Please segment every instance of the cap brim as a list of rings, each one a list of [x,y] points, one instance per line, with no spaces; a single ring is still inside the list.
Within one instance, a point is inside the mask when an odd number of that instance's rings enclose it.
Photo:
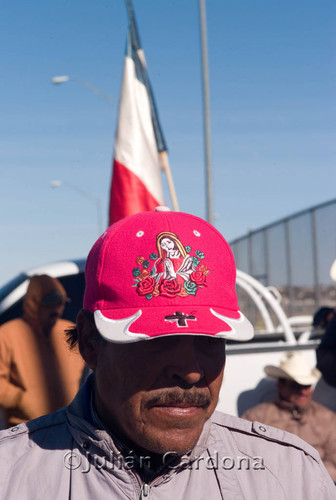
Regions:
[[[94,312],[95,324],[102,337],[111,342],[122,343],[133,342],[174,335],[203,335],[239,341],[249,341],[253,336],[253,326],[240,311],[235,311],[219,308],[214,309],[208,306],[191,307],[181,311],[176,311],[172,306],[145,308],[141,309],[131,308],[119,310],[102,311],[98,310]]]

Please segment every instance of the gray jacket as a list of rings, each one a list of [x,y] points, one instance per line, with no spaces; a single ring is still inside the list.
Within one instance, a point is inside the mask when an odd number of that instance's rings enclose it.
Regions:
[[[336,498],[336,489],[324,467],[316,450],[296,436],[256,422],[252,423],[225,414],[217,413],[207,422],[197,445],[191,456],[183,457],[181,463],[164,467],[161,474],[148,484],[143,484],[133,468],[132,456],[121,456],[108,433],[94,428],[89,422],[88,405],[88,384],[86,383],[70,406],[57,412],[4,431],[0,432],[0,500],[41,500],[47,498],[54,500],[88,500],[104,498],[127,500],[149,499],[154,500],[194,500],[208,498],[212,500],[268,500],[272,498],[279,500],[323,500]]]

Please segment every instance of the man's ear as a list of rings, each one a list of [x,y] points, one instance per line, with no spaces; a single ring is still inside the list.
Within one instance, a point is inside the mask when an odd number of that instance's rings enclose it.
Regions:
[[[99,350],[103,342],[93,320],[92,315],[90,316],[87,311],[81,310],[78,314],[76,322],[77,326],[78,344],[79,350],[88,367],[94,370],[97,364],[97,358]]]

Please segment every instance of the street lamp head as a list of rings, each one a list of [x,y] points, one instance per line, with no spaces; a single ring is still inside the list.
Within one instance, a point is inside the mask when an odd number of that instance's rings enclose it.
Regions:
[[[62,185],[62,181],[58,180],[54,180],[50,182],[50,187],[55,188],[60,187]]]
[[[78,186],[73,184],[66,181],[54,180],[50,182],[50,188],[57,188],[61,186],[65,186],[75,191],[82,196],[86,198],[95,203],[97,211],[97,219],[98,237],[103,231],[102,223],[101,208],[101,202],[100,198],[93,195],[91,193],[84,190]]]
[[[60,76],[56,76],[52,78],[52,83],[55,84],[60,84],[66,82],[70,80],[70,77],[67,75],[64,75]]]

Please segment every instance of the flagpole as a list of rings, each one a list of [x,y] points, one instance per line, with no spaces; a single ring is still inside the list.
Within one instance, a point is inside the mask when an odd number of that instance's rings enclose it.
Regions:
[[[170,195],[172,203],[173,210],[175,211],[179,211],[179,207],[176,193],[170,168],[169,164],[168,153],[167,151],[160,151],[159,154],[160,163],[162,171],[165,173],[167,180]]]
[[[203,88],[204,127],[205,155],[206,179],[206,218],[209,223],[213,224],[213,207],[212,184],[211,146],[210,117],[209,94],[208,58],[207,41],[206,16],[205,0],[199,0],[200,21],[201,33],[202,64]]]

